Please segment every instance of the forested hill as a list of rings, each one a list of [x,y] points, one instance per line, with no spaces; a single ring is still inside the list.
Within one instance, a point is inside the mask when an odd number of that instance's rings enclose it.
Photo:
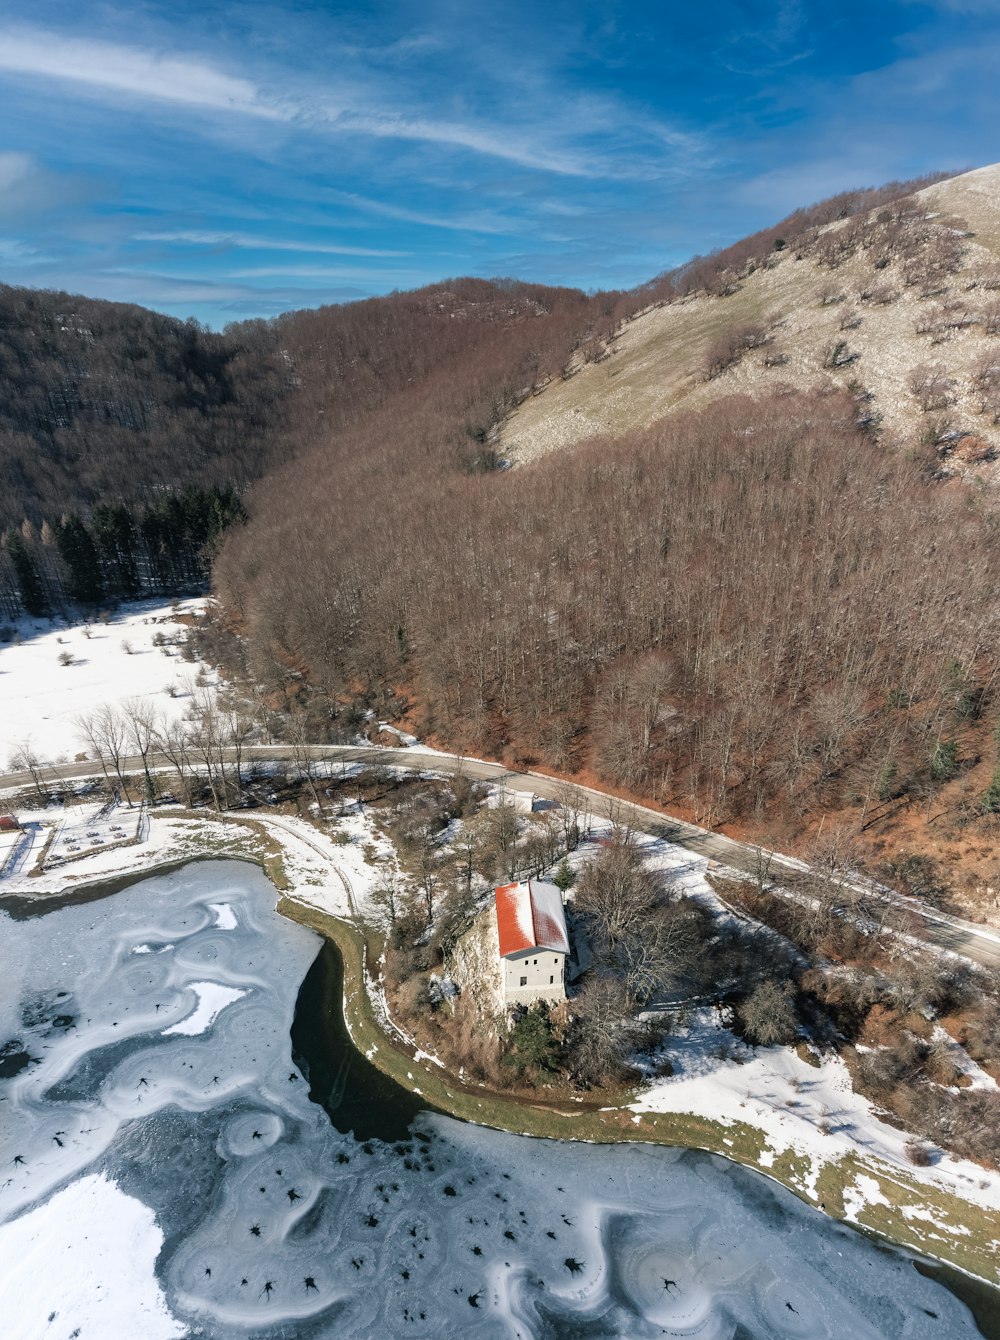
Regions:
[[[98,504],[147,503],[186,486],[243,485],[262,474],[272,459],[274,431],[282,419],[292,380],[279,355],[274,327],[262,322],[245,323],[220,334],[131,305],[104,302],[62,293],[0,286],[0,528],[57,519],[65,512],[87,512]]]
[[[910,853],[950,843],[971,887],[995,887],[995,863],[974,854],[1000,813],[996,655],[1000,613],[988,576],[1000,561],[999,493],[942,477],[938,441],[951,441],[938,419],[915,445],[882,428],[861,381],[825,367],[800,385],[763,375],[759,388],[702,375],[713,400],[601,436],[592,422],[590,441],[507,471],[469,470],[504,450],[491,425],[514,399],[518,422],[565,388],[589,381],[607,413],[619,403],[615,356],[600,347],[601,321],[627,313],[629,298],[613,301],[566,365],[554,339],[541,359],[539,335],[560,325],[525,318],[480,338],[473,322],[459,328],[465,339],[423,376],[391,388],[249,493],[249,524],[230,530],[214,567],[216,590],[242,632],[252,674],[271,688],[302,699],[317,735],[360,697],[382,717],[406,709],[416,731],[466,751],[595,776],[711,824],[731,823],[789,846],[825,822],[881,844],[903,824]],[[757,275],[812,270],[807,249],[848,235],[879,283],[928,296],[876,304],[880,321],[912,332],[914,303],[937,309],[966,290],[976,220],[942,222],[928,200],[898,188],[847,204],[797,234],[794,219],[733,277],[725,254],[699,267],[700,282],[720,290],[707,298],[686,291],[658,300],[680,314],[709,303],[719,341],[746,325],[735,304]],[[971,376],[993,337],[983,323],[953,331],[947,347],[969,350]],[[872,340],[858,376],[870,377],[881,365],[881,343]],[[804,312],[840,310],[810,289]],[[973,291],[975,312],[993,296],[982,284]],[[839,253],[823,263],[843,282]]]
[[[141,309],[46,292],[0,288],[0,611],[54,611],[70,600],[89,604],[204,581],[221,530],[244,517],[242,497],[248,484],[316,446],[322,455],[343,438],[344,454],[329,455],[339,471],[381,470],[383,443],[357,434],[364,424],[392,437],[392,450],[421,457],[425,450],[418,424],[429,391],[449,413],[448,467],[464,474],[496,466],[491,429],[531,386],[563,367],[577,347],[611,333],[615,298],[507,281],[454,280],[418,291],[229,326],[221,335]],[[368,462],[351,458],[372,449]],[[386,421],[389,405],[402,412]]]

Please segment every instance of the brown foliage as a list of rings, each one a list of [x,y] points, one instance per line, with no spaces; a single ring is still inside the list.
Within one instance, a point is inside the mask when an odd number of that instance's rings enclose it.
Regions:
[[[960,496],[925,484],[916,463],[874,449],[856,434],[856,407],[848,397],[786,397],[762,404],[734,398],[689,418],[674,418],[626,442],[600,443],[508,475],[471,476],[456,469],[455,434],[429,397],[378,414],[278,476],[256,504],[250,526],[229,535],[215,573],[219,592],[248,627],[251,661],[302,662],[330,695],[357,684],[381,704],[404,678],[424,712],[422,726],[460,746],[497,755],[514,742],[526,753],[572,761],[587,746],[600,772],[624,783],[730,813],[819,793],[846,774],[863,796],[891,758],[903,776],[926,767],[927,739],[954,710],[946,670],[954,661],[975,671],[997,631],[997,609],[982,575],[995,565],[997,534]],[[452,389],[444,407],[462,403]]]

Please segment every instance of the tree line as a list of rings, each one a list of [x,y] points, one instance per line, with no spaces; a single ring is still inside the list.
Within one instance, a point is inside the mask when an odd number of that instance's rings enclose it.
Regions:
[[[122,503],[97,505],[87,519],[78,513],[65,514],[53,524],[45,520],[39,529],[27,520],[0,535],[0,613],[14,619],[21,612],[37,617],[65,610],[69,604],[93,607],[103,603],[189,588],[207,581],[212,556],[226,527],[246,519],[241,496],[229,486],[189,487],[141,508]]]

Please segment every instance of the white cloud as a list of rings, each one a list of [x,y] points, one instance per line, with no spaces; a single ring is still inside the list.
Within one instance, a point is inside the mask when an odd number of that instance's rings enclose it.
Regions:
[[[331,116],[329,123],[334,130],[356,132],[378,137],[438,144],[466,149],[517,165],[562,175],[586,177],[605,174],[607,166],[600,168],[597,163],[570,150],[552,149],[524,138],[509,128],[494,131],[462,123],[409,117],[391,112],[379,113],[340,112]]]
[[[81,88],[96,97],[165,102],[184,107],[270,120],[302,131],[405,141],[464,150],[520,167],[564,176],[606,180],[642,178],[665,171],[661,156],[664,146],[675,156],[701,155],[702,146],[693,138],[642,117],[623,120],[647,143],[644,153],[634,145],[616,143],[615,127],[624,124],[618,106],[568,101],[548,85],[530,90],[519,106],[491,120],[435,115],[421,103],[415,109],[399,104],[400,89],[373,68],[357,70],[352,81],[334,69],[324,88],[302,86],[293,70],[269,69],[266,81],[227,71],[206,55],[85,38],[22,26],[0,28],[0,69],[28,80],[51,80]],[[582,144],[596,136],[601,143]]]
[[[235,232],[199,230],[179,230],[175,231],[150,231],[135,234],[135,240],[140,241],[181,243],[198,246],[217,246],[268,251],[285,251],[308,254],[326,254],[376,258],[402,258],[413,254],[406,251],[369,248],[344,244],[275,239]]]
[[[265,278],[333,279],[363,281],[371,283],[391,282],[395,284],[413,281],[415,276],[419,278],[419,272],[414,270],[401,271],[362,269],[348,266],[332,267],[303,265],[299,266],[260,266],[230,272],[232,278],[237,280]]]
[[[271,119],[287,120],[294,114],[290,108],[267,100],[252,81],[227,73],[195,56],[168,54],[118,44],[64,36],[54,32],[21,28],[0,30],[0,68],[21,75],[78,83],[113,93],[163,100],[190,106],[238,112]]]

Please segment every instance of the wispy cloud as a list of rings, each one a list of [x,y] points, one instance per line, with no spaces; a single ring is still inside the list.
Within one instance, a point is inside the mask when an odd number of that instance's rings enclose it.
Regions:
[[[367,214],[384,219],[447,231],[479,233],[484,235],[507,236],[524,230],[525,225],[493,211],[466,212],[456,209],[436,213],[413,207],[398,205],[382,200],[378,200],[352,192],[330,191],[330,197]]]
[[[0,68],[17,75],[83,85],[115,95],[126,95],[132,98],[160,100],[203,109],[207,108],[287,121],[295,110],[268,100],[251,80],[230,74],[199,57],[72,37],[51,31],[22,28],[0,29]]]
[[[14,152],[2,152],[0,156],[0,191],[8,191],[23,183],[25,179],[31,175],[34,170],[34,165],[30,157],[26,154]]]
[[[335,131],[449,146],[467,150],[530,169],[570,176],[616,175],[622,170],[607,162],[602,164],[595,155],[585,155],[570,148],[554,148],[516,131],[487,129],[456,121],[440,121],[422,118],[412,118],[394,112],[364,113],[345,111],[329,116],[328,125]]]
[[[232,279],[281,278],[354,280],[358,281],[387,283],[416,282],[417,271],[411,270],[402,271],[391,269],[367,269],[350,266],[275,266],[253,267],[231,271]]]
[[[832,9],[813,0],[777,0],[767,12],[729,0],[722,6],[607,5],[607,0],[570,0],[540,8],[522,0],[486,7],[436,0],[325,4],[286,0],[150,0],[74,5],[67,0],[6,0],[0,11],[0,83],[4,116],[0,161],[0,265],[23,280],[148,303],[211,320],[431,282],[442,275],[515,273],[544,282],[629,286],[698,251],[725,244],[804,203],[841,188],[997,157],[994,128],[1000,115],[998,0],[898,0],[881,6],[846,0]]]
[[[140,231],[135,236],[136,241],[173,243],[218,248],[235,248],[268,251],[284,251],[308,254],[325,254],[377,258],[404,258],[412,253],[402,250],[370,248],[345,244],[269,238],[246,233],[202,230]]]
[[[429,115],[422,106],[414,110],[374,69],[364,69],[353,80],[341,75],[323,87],[310,87],[288,69],[270,68],[265,80],[229,71],[205,55],[70,36],[56,31],[10,26],[0,29],[0,69],[29,80],[46,79],[86,90],[91,96],[159,103],[295,125],[301,131],[411,142],[460,150],[538,172],[579,178],[626,179],[660,170],[656,152],[623,153],[612,132],[620,110],[612,106],[562,105],[552,89],[544,91],[544,105],[511,108],[488,124],[474,117]],[[660,147],[683,153],[697,149],[695,138],[644,116],[631,121],[631,129]]]

